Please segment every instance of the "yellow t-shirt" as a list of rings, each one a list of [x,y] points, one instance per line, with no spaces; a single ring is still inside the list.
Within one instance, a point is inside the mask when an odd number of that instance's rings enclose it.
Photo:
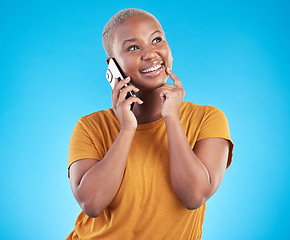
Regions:
[[[76,221],[75,229],[66,239],[131,240],[165,239],[163,240],[201,239],[202,227],[205,211],[205,204],[196,210],[188,210],[178,198],[171,185],[169,171],[169,157],[166,127],[162,118],[154,122],[146,124],[139,124],[134,137],[121,186],[117,194],[109,206],[96,218],[92,218],[81,212]],[[119,133],[120,125],[115,115],[109,110],[96,112],[80,119],[73,130],[69,150],[69,166],[75,161],[86,158],[101,160],[107,152]],[[227,167],[231,162],[233,145],[230,138],[228,122],[222,111],[217,108],[207,105],[199,105],[187,102],[183,102],[179,112],[180,120],[192,149],[197,141],[205,138],[216,137],[227,139],[231,142],[231,147]]]

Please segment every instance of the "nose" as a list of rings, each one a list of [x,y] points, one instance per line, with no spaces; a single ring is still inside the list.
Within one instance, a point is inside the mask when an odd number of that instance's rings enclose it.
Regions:
[[[145,46],[147,47],[143,47],[142,55],[142,59],[145,60],[147,60],[154,59],[157,53],[156,52],[151,46]]]

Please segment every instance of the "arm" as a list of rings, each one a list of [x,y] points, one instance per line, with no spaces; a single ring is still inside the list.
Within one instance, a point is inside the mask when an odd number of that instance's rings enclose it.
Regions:
[[[133,138],[134,138],[137,122],[133,114],[130,110],[130,106],[133,101],[141,104],[140,99],[132,97],[125,101],[126,92],[138,90],[132,85],[129,86],[120,90],[128,80],[117,83],[112,93],[113,109],[120,121],[121,129],[119,134],[104,158],[99,161],[92,159],[84,159],[77,161],[71,165],[69,170],[71,186],[74,196],[85,213],[92,217],[97,217],[111,202],[117,193],[122,181],[125,169]]]
[[[162,109],[162,113],[166,126],[167,130],[169,150],[170,172],[171,182],[175,192],[188,209],[195,209],[199,207],[213,195],[221,183],[225,172],[229,149],[229,144],[227,140],[219,138],[210,138],[201,140],[196,143],[192,150],[180,122],[178,113],[185,94],[180,81],[169,69],[168,73],[174,82],[174,86],[168,85],[162,89],[161,96],[163,104]]]
[[[192,150],[184,133],[184,131],[180,123],[179,119],[167,119],[166,122],[169,148],[170,170],[171,183],[176,193],[188,209],[196,209],[202,205],[213,195],[220,185],[222,181],[225,172],[229,149],[229,144],[227,140],[219,138],[210,138],[201,140],[196,143],[193,150]]]

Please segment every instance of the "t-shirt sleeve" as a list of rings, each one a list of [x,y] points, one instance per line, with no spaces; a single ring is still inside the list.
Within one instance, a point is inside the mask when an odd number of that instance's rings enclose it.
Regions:
[[[225,115],[221,110],[217,108],[212,106],[208,106],[208,110],[205,114],[203,122],[198,136],[197,141],[202,139],[216,137],[223,138],[229,141],[230,145],[227,167],[229,167],[231,163],[232,159],[233,151],[233,147],[234,145],[231,139],[228,121]]]
[[[86,127],[82,121],[80,119],[75,126],[72,133],[69,146],[69,163],[68,167],[70,167],[72,163],[81,159],[89,158],[92,159],[101,160],[101,156],[99,152],[96,147],[96,145],[92,138],[86,129]]]

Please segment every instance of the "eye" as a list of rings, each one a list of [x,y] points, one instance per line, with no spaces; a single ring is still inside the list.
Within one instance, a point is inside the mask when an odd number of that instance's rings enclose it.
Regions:
[[[156,37],[152,42],[153,44],[160,43],[162,40],[162,38],[160,37]]]
[[[132,51],[137,50],[140,48],[138,47],[139,46],[134,45],[130,46],[127,50],[128,51]]]

